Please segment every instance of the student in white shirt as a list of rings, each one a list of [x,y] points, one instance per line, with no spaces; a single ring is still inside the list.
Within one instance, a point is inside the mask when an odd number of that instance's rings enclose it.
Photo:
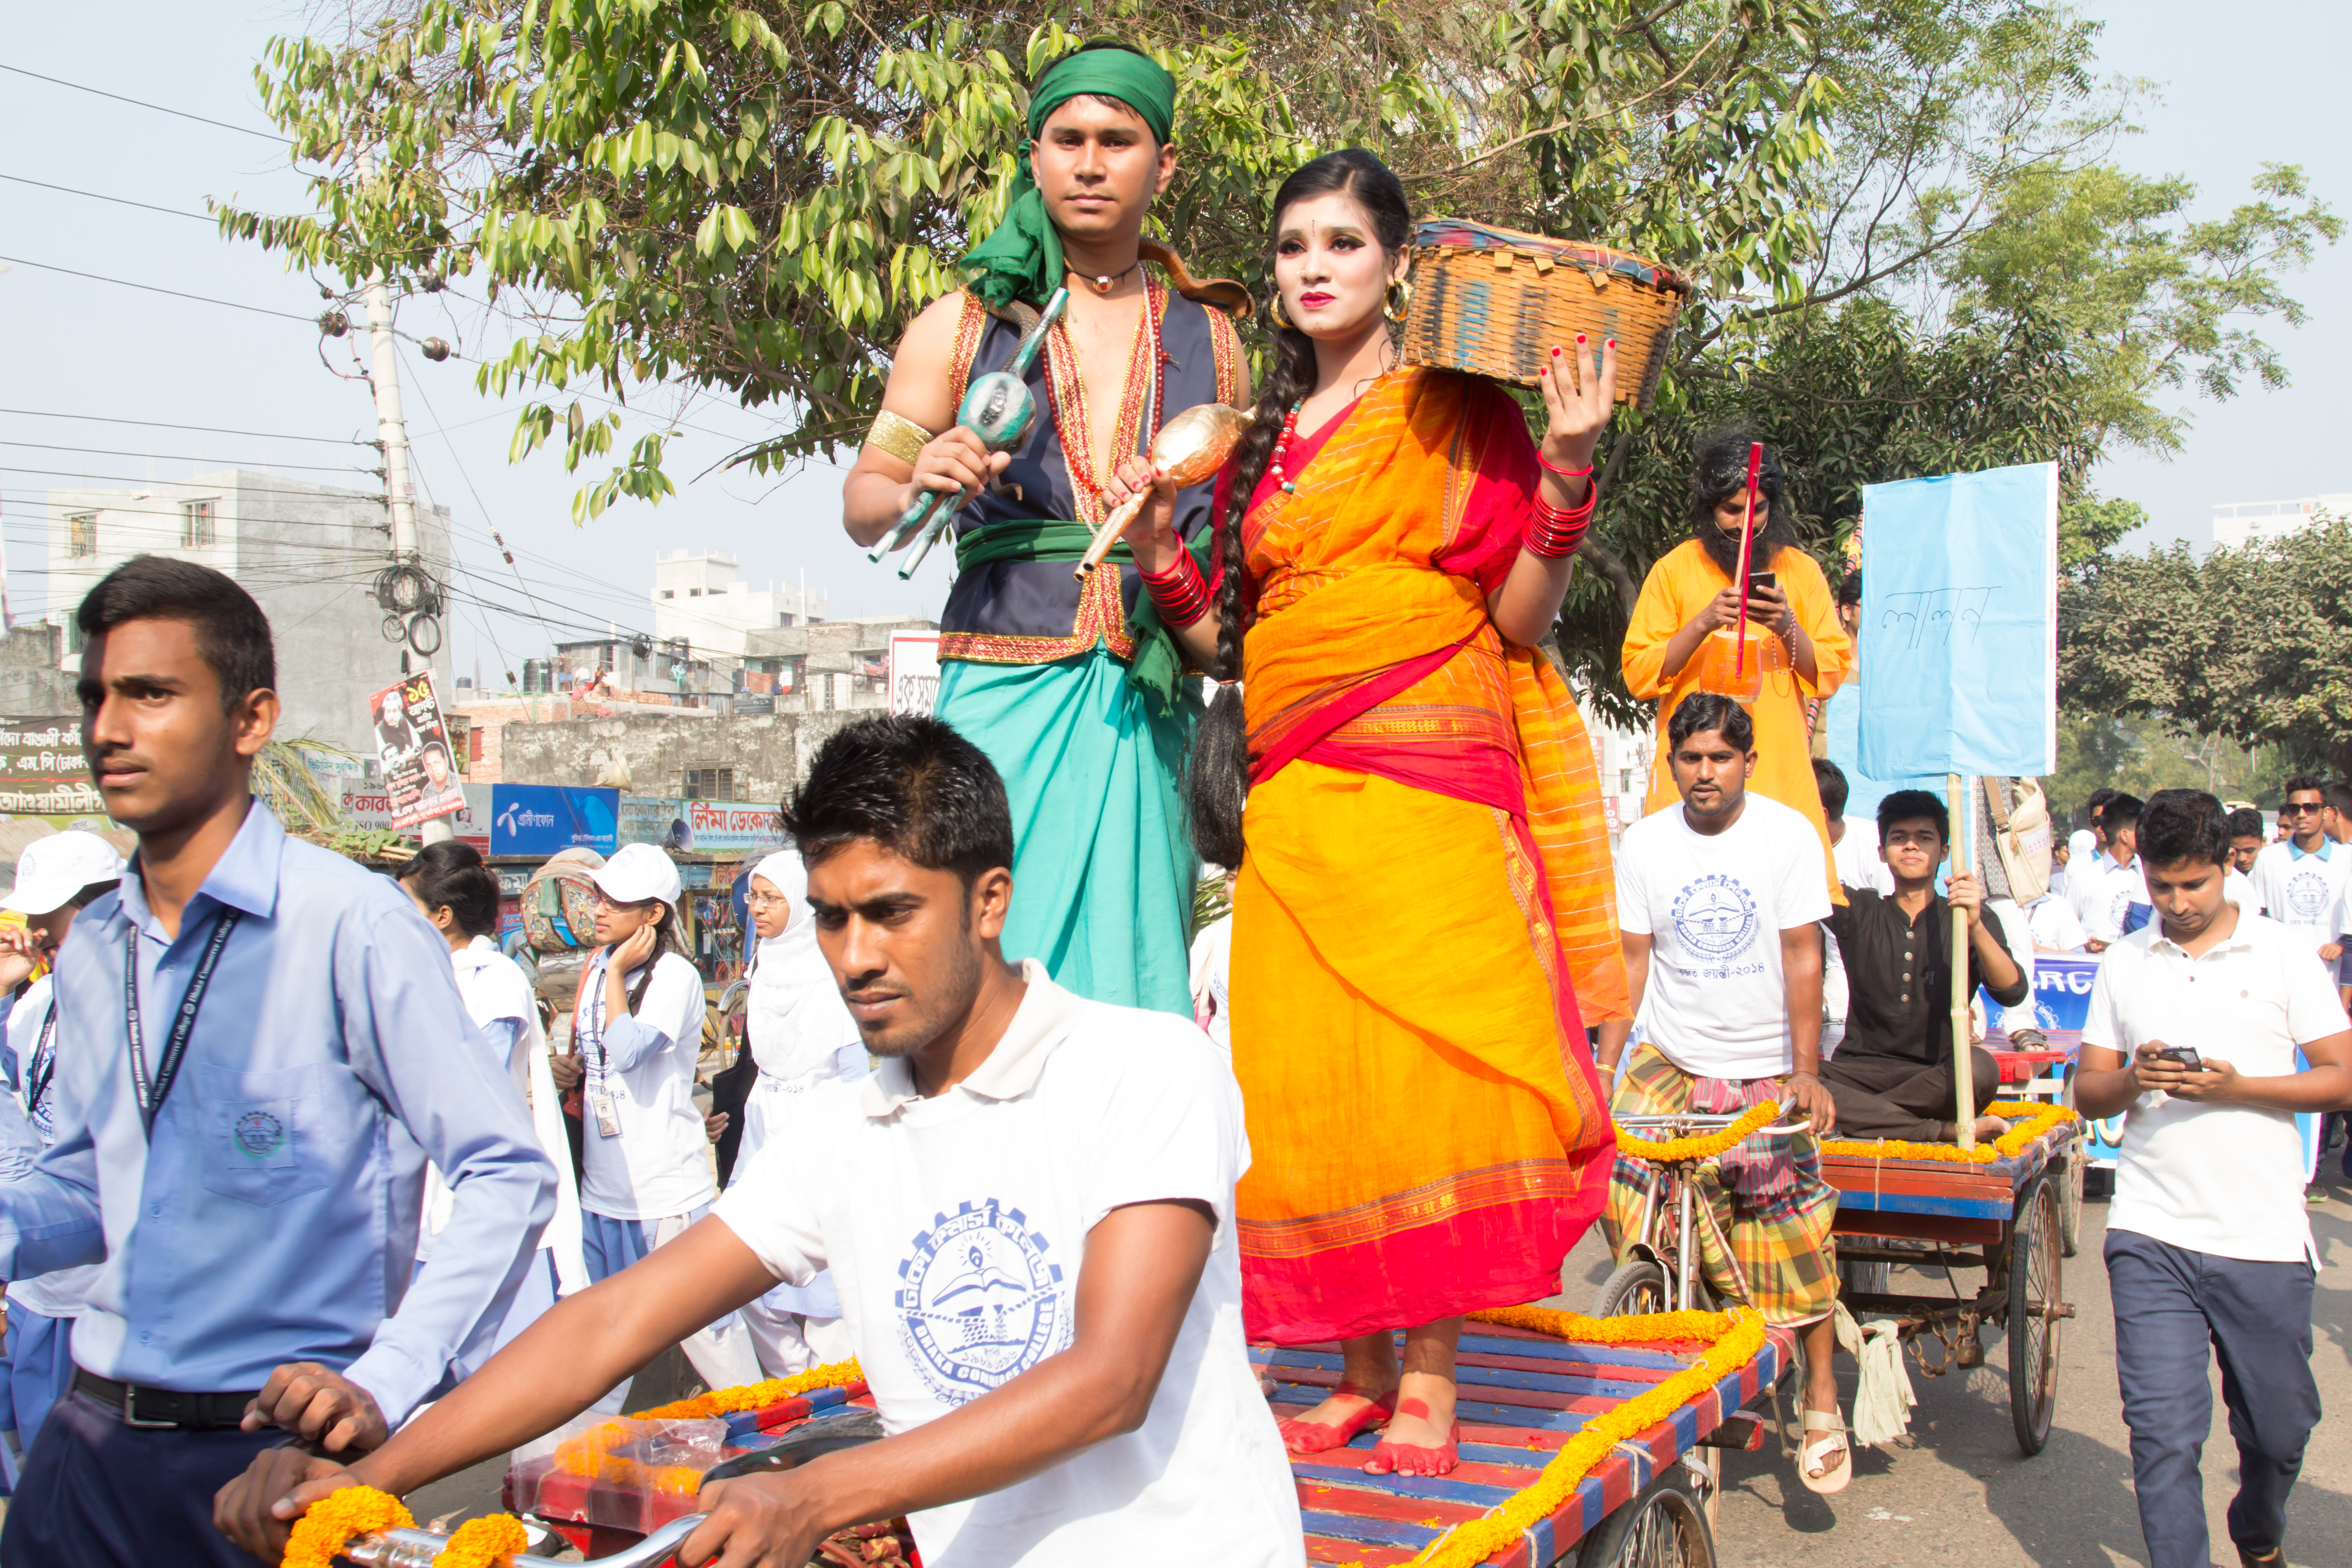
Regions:
[[[862,1079],[868,1073],[867,1053],[817,942],[804,867],[796,850],[782,850],[765,857],[751,873],[745,903],[758,938],[748,979],[746,1044],[758,1070],[744,1107],[746,1124],[730,1185],[740,1184],[763,1148],[803,1136],[823,1083]],[[782,1282],[740,1313],[753,1341],[763,1376],[780,1377],[848,1359],[855,1354],[833,1281],[822,1272],[804,1287]]]
[[[592,873],[597,894],[594,934],[601,944],[583,972],[573,1019],[572,1060],[582,1092],[583,1260],[591,1281],[603,1281],[679,1237],[707,1212],[717,1196],[704,1119],[691,1099],[707,1004],[699,973],[672,944],[681,878],[667,854],[649,844],[630,844]],[[758,1364],[747,1331],[730,1310],[680,1342],[688,1360],[711,1388],[739,1386],[757,1380]]]
[[[2257,857],[2252,879],[2263,913],[2306,936],[2322,958],[2332,963],[2339,956],[2337,906],[2352,867],[2352,852],[2336,842],[2325,830],[2323,816],[2327,810],[2324,781],[2305,774],[2288,779],[2279,817],[2290,832],[2286,840],[2266,846]]]
[[[710,1516],[678,1549],[680,1562],[797,1564],[843,1525],[905,1513],[929,1568],[1304,1568],[1297,1487],[1244,1342],[1233,1189],[1249,1163],[1238,1087],[1219,1053],[1188,1019],[1086,1001],[1055,986],[1034,958],[1015,968],[1002,954],[1014,836],[1001,779],[978,750],[936,719],[896,714],[852,722],[826,741],[786,816],[808,866],[821,945],[880,1070],[861,1083],[821,1085],[809,1137],[764,1151],[708,1220],[635,1268],[562,1304],[472,1379],[349,1469],[291,1449],[271,1450],[222,1497],[222,1518],[247,1549],[271,1547],[303,1508],[348,1483],[403,1493],[551,1430],[683,1330],[829,1266],[888,1437],[798,1466],[707,1486],[697,1501]]]
[[[26,925],[0,932],[0,1017],[5,1017],[8,1094],[0,1096],[0,1154],[13,1168],[26,1164],[57,1140],[49,1097],[59,1049],[76,1048],[58,1037],[58,1014],[50,973],[25,984],[26,977],[45,962],[52,965],[79,910],[115,888],[127,865],[111,845],[94,832],[69,830],[35,841],[20,856],[15,887],[0,908],[26,917]],[[0,1437],[9,1450],[4,1460],[13,1486],[16,1462],[33,1443],[49,1409],[71,1387],[75,1368],[68,1348],[73,1326],[103,1265],[79,1265],[7,1283],[5,1342],[0,1342]]]
[[[1891,897],[1894,887],[1891,874],[1880,855],[1877,825],[1872,820],[1847,821],[1844,812],[1850,797],[1849,783],[1842,768],[1826,758],[1815,758],[1812,764],[1831,843],[1833,868],[1841,884],[1850,889],[1869,888]],[[1820,1052],[1824,1060],[1832,1056],[1845,1030],[1850,994],[1843,957],[1834,937],[1824,925],[1822,974],[1823,1021]]]
[[[2104,786],[2091,795],[2085,806],[2090,826],[2070,837],[2071,852],[2065,893],[2086,931],[2094,925],[2093,910],[2104,889],[2105,873],[2111,864],[2106,856],[2107,841],[2101,818],[2105,806],[2119,792]]]
[[[426,845],[395,874],[404,891],[447,944],[459,993],[486,1047],[504,1068],[557,1175],[557,1212],[540,1238],[537,1257],[518,1286],[515,1300],[488,1343],[467,1347],[453,1373],[464,1376],[531,1323],[559,1297],[586,1288],[580,1204],[568,1135],[551,1074],[550,1049],[530,980],[495,943],[499,900],[497,878],[472,846],[454,839]],[[430,1165],[416,1256],[420,1274],[454,1211],[454,1201],[437,1169]]]
[[[1819,838],[1801,813],[1746,788],[1756,760],[1752,720],[1729,698],[1704,692],[1686,697],[1669,721],[1667,762],[1683,803],[1648,815],[1623,834],[1616,866],[1617,901],[1633,1006],[1646,1037],[1617,1077],[1613,1115],[1734,1114],[1768,1100],[1781,1102],[1787,1118],[1809,1117],[1811,1131],[1752,1138],[1726,1157],[1709,1202],[1744,1266],[1748,1301],[1768,1321],[1797,1331],[1806,1346],[1808,1371],[1799,1479],[1812,1491],[1842,1491],[1853,1475],[1832,1366],[1837,1278],[1830,1237],[1837,1197],[1821,1178],[1818,1139],[1835,1125],[1834,1103],[1818,1076],[1821,928],[1832,907],[1820,872]],[[1622,1248],[1655,1194],[1653,1167],[1620,1159],[1612,1180],[1602,1224],[1613,1253]],[[1736,1300],[1739,1285],[1727,1268],[1708,1274],[1717,1294]],[[1617,1066],[1604,1043],[1602,1068]]]
[[[2286,1500],[2320,1410],[2310,1363],[2316,1258],[2304,1196],[2303,1152],[2294,1115],[2352,1105],[2352,1027],[2305,934],[2230,902],[2222,892],[2227,828],[2219,800],[2200,791],[2163,790],[2147,803],[2141,833],[2157,919],[2109,948],[2093,989],[2075,1100],[2084,1118],[2126,1117],[2105,1247],[2116,1326],[2116,1357],[2150,1568],[2207,1568],[2210,1542],[2198,1455],[2210,1426],[2208,1344],[2219,1352],[2242,1479],[2228,1521],[2242,1564],[2283,1563]]]
[[[2118,794],[2106,802],[2100,816],[2107,847],[2096,892],[2089,896],[2087,912],[2082,917],[2089,951],[2096,953],[2124,936],[2133,924],[2135,905],[2145,907],[2148,900],[2144,879],[2137,861],[2137,832],[2141,803],[2137,797]]]

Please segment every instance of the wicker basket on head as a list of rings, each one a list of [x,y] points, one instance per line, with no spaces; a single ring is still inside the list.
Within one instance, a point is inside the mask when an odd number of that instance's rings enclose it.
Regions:
[[[1532,387],[1555,345],[1572,346],[1579,331],[1596,343],[1612,336],[1619,347],[1618,401],[1646,409],[1653,399],[1679,310],[1692,289],[1686,279],[1669,268],[1611,248],[1440,217],[1417,225],[1412,240],[1412,296],[1402,336],[1402,362],[1462,371]]]

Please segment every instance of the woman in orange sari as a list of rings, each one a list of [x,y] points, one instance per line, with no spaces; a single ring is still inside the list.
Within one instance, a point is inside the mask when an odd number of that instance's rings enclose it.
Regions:
[[[1615,351],[1555,353],[1540,454],[1517,405],[1487,381],[1401,364],[1383,317],[1400,319],[1411,223],[1402,187],[1371,154],[1352,149],[1306,164],[1276,195],[1276,366],[1219,495],[1220,521],[1208,570],[1175,544],[1164,479],[1133,544],[1148,588],[1195,660],[1223,679],[1193,761],[1194,833],[1204,857],[1240,868],[1234,900],[1229,1016],[1254,1161],[1236,1194],[1249,1335],[1287,1345],[1339,1341],[1344,1365],[1328,1397],[1282,1426],[1294,1452],[1337,1447],[1384,1424],[1366,1470],[1441,1476],[1455,1465],[1454,1367],[1464,1313],[1553,1294],[1563,1257],[1601,1206],[1613,1139],[1585,1040],[1586,1022],[1624,1017],[1626,992],[1592,753],[1563,681],[1533,646],[1552,626],[1592,503],[1591,452],[1612,408]],[[1158,479],[1137,463],[1122,483]]]

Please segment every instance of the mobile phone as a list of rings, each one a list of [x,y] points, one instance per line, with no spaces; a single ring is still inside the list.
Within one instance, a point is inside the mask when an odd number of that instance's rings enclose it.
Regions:
[[[1751,574],[1749,579],[1751,592],[1759,588],[1778,592],[1777,572],[1762,571]]]
[[[2167,1047],[2151,1054],[2157,1059],[2171,1062],[2191,1071],[2203,1071],[2201,1058],[2194,1047]]]

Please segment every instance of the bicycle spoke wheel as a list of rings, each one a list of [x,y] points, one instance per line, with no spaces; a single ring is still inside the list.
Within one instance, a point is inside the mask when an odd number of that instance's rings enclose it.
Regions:
[[[2032,1184],[2019,1205],[2010,1237],[2007,1322],[2011,1399],[2013,1426],[2021,1449],[2028,1458],[2039,1454],[2046,1444],[2053,1420],[2062,1322],[2056,1312],[2063,1300],[2063,1264],[2060,1255],[2059,1194],[2053,1178],[2045,1174]]]

